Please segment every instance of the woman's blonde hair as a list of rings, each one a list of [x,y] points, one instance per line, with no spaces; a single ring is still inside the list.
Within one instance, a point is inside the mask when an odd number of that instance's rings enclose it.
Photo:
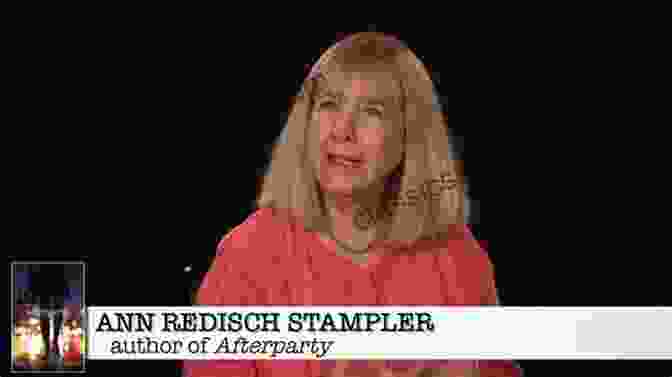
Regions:
[[[257,202],[258,208],[270,207],[284,212],[301,221],[307,230],[323,230],[327,225],[322,198],[316,178],[307,157],[307,134],[314,102],[317,81],[333,69],[349,72],[363,72],[367,70],[389,70],[398,82],[402,92],[401,105],[404,136],[404,156],[400,165],[389,178],[385,194],[396,198],[417,199],[419,189],[440,178],[444,190],[439,198],[416,200],[414,205],[408,205],[408,200],[401,200],[387,223],[389,227],[383,237],[386,241],[399,242],[407,245],[423,238],[433,238],[446,233],[451,225],[465,223],[466,203],[460,164],[454,158],[446,123],[429,73],[412,51],[396,38],[375,32],[365,32],[352,35],[337,43],[326,51],[312,68],[293,104],[286,124],[273,150],[272,158],[262,184]]]

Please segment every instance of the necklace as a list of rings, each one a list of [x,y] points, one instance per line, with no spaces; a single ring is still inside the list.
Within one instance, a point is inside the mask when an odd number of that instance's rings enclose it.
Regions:
[[[361,255],[367,255],[369,251],[369,247],[367,244],[367,247],[363,249],[355,249],[353,248],[341,241],[334,235],[333,230],[330,226],[329,228],[329,235],[339,246],[347,251],[352,254]]]

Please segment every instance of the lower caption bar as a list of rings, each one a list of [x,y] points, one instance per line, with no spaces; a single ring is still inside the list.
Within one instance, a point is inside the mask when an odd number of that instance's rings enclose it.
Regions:
[[[452,360],[595,359],[672,359],[672,307],[353,307],[266,307],[196,306],[192,307],[89,307],[86,320],[89,359],[163,359],[178,360],[201,359],[224,359],[237,360],[252,359],[357,360]]]

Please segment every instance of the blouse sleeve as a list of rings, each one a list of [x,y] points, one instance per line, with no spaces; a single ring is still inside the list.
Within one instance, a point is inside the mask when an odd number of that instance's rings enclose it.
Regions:
[[[235,230],[225,237],[217,247],[217,254],[199,289],[196,301],[197,305],[216,306],[220,305],[241,306],[262,304],[254,283],[258,283],[254,277],[256,271],[250,253],[255,251],[252,247],[247,247],[245,235]],[[183,377],[257,377],[257,363],[253,360],[185,360],[183,365]]]
[[[478,245],[481,258],[480,267],[482,272],[481,285],[482,305],[500,305],[499,298],[495,281],[495,273],[493,264],[486,251]],[[478,360],[480,376],[505,377],[523,377],[523,372],[517,362],[512,360]],[[475,240],[473,244],[478,244]]]
[[[482,287],[481,291],[482,303],[484,305],[499,305],[499,300],[496,283],[495,284],[494,267],[489,257],[483,251],[483,256],[484,256],[481,268],[483,272],[481,276]]]

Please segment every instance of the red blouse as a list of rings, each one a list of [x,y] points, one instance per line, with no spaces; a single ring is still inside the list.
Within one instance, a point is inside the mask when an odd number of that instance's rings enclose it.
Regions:
[[[217,255],[199,290],[197,302],[202,305],[280,305],[330,305],[334,306],[413,305],[431,306],[446,305],[495,305],[497,301],[493,267],[488,256],[465,227],[453,229],[444,239],[418,241],[413,248],[394,253],[383,253],[384,243],[373,243],[367,264],[357,264],[335,253],[323,245],[316,233],[304,230],[302,226],[268,207],[254,212],[245,222],[234,229],[219,243]],[[328,374],[326,370],[334,363],[328,361],[262,360],[255,361],[200,360],[184,362],[185,376],[223,376],[250,377],[300,376],[315,377]],[[476,361],[447,361],[444,367],[460,369],[466,366],[477,366],[483,377],[522,377],[522,372],[513,361]]]

